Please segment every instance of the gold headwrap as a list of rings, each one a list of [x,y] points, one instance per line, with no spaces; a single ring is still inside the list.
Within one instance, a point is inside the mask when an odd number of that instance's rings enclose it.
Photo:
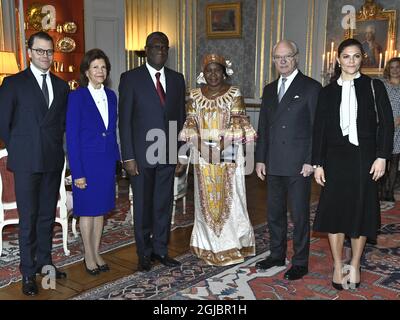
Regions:
[[[225,69],[226,74],[230,77],[233,73],[232,67],[232,63],[230,60],[226,60],[223,56],[216,54],[208,54],[203,57],[201,68],[202,70],[197,78],[197,83],[200,84],[204,84],[206,83],[203,72],[206,66],[211,63],[218,63],[222,65]]]
[[[225,67],[226,67],[226,61],[224,57],[216,54],[209,54],[203,57],[202,66],[202,68],[203,72],[205,68],[208,64],[213,63],[218,63]]]

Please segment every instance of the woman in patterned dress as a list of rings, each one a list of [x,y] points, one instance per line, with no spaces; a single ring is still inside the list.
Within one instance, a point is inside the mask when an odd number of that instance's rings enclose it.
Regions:
[[[202,65],[202,72],[198,79],[199,83],[205,83],[202,87],[190,91],[190,100],[187,105],[187,119],[181,132],[179,139],[190,143],[194,162],[195,208],[195,220],[191,240],[191,251],[210,265],[223,266],[243,262],[245,257],[255,255],[255,241],[253,229],[248,216],[246,200],[243,147],[247,143],[254,141],[256,133],[246,117],[244,102],[239,88],[226,83],[227,76],[233,73],[230,67],[230,63],[221,56],[214,54],[209,54],[204,57]]]
[[[398,170],[400,155],[400,57],[395,57],[388,62],[384,70],[384,75],[385,79],[383,82],[386,88],[392,108],[395,127],[392,156],[388,163],[381,200],[394,202],[394,188]]]

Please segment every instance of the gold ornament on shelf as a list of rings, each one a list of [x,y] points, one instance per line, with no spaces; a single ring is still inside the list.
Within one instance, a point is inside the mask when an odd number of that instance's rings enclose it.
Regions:
[[[35,3],[28,7],[27,14],[27,20],[28,26],[32,27],[33,29],[38,31],[42,30],[42,22],[43,18],[47,15],[42,13],[42,4]]]
[[[75,43],[74,39],[73,39],[69,37],[65,37],[61,38],[57,41],[56,46],[57,50],[64,53],[69,53],[74,51],[76,47],[76,43]]]
[[[68,81],[68,84],[70,88],[70,90],[76,90],[78,88],[79,84],[76,80],[73,79],[73,80]]]
[[[65,23],[64,23],[63,27],[63,31],[66,33],[71,34],[76,33],[77,29],[77,27],[76,23],[72,22],[67,22]]]

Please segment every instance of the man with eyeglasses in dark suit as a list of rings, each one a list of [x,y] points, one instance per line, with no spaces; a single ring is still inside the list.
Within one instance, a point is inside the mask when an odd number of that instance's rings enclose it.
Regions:
[[[46,33],[41,31],[34,34],[28,39],[28,53],[30,60],[30,67],[12,76],[6,77],[0,89],[0,138],[5,142],[8,153],[8,168],[14,173],[16,198],[19,217],[19,233],[20,271],[22,275],[22,291],[25,295],[33,296],[38,294],[38,287],[36,281],[36,273],[41,273],[44,266],[53,266],[55,270],[55,275],[57,279],[65,278],[67,274],[55,268],[51,258],[53,226],[55,219],[62,170],[64,162],[63,139],[67,98],[69,88],[66,82],[49,72],[53,62],[54,46],[53,39]]]

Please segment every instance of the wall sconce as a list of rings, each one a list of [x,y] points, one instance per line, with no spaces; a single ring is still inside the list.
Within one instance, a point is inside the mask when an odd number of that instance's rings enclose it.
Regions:
[[[129,70],[142,65],[145,63],[146,59],[146,54],[145,50],[126,50],[126,64],[127,70]]]
[[[14,74],[18,72],[19,72],[19,70],[16,59],[15,54],[12,52],[8,52],[0,51],[0,84],[1,84],[4,78],[8,75]]]

